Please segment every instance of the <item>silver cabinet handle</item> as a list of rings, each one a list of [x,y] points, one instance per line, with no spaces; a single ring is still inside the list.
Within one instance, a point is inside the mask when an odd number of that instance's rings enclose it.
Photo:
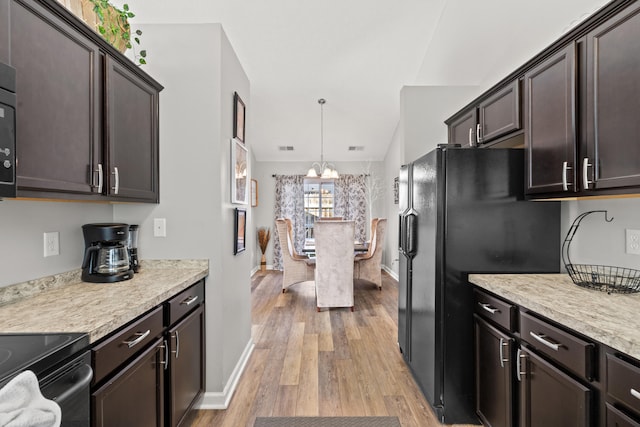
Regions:
[[[639,392],[633,388],[630,389],[630,394],[637,399],[640,399],[640,392]]]
[[[568,186],[573,184],[568,182],[567,177],[567,172],[573,168],[569,166],[567,161],[563,161],[562,177],[563,189],[564,191],[568,191]]]
[[[593,165],[589,163],[589,159],[590,158],[586,157],[583,160],[583,166],[582,170],[583,174],[583,183],[584,189],[589,189],[589,184],[590,184],[594,181],[589,181],[588,176],[588,167]]]
[[[102,193],[103,185],[103,171],[102,164],[100,163],[98,163],[97,168],[98,178],[97,193]]]
[[[188,306],[192,304],[196,301],[198,300],[198,295],[194,295],[196,296],[192,296],[182,301],[182,302],[179,304]]]
[[[123,341],[122,344],[126,344],[129,348],[131,348],[143,341],[150,333],[152,331],[148,330],[146,332],[142,333],[138,332],[133,335],[137,337],[135,339],[127,341]]]
[[[179,356],[179,350],[180,346],[179,339],[179,334],[177,330],[175,332],[176,346],[176,350],[171,352],[175,354],[175,355],[176,360]]]
[[[168,344],[166,339],[164,340],[163,341],[163,345],[159,346],[162,349],[164,349],[164,360],[160,362],[160,363],[164,365],[164,370],[167,370],[168,368],[169,361],[168,352]]]
[[[474,146],[473,137],[473,129],[471,126],[469,129],[469,135],[468,139],[469,143],[469,146],[472,147]]]
[[[503,338],[500,338],[499,351],[499,355],[501,367],[504,368],[505,366],[504,364],[509,362],[509,358],[505,359],[504,357],[503,350],[505,346],[509,346],[509,342],[505,342]]]
[[[545,335],[543,334],[538,335],[531,331],[530,332],[530,336],[532,337],[542,344],[554,350],[554,351],[558,351],[561,345],[562,344],[557,344],[549,341],[547,340]]]
[[[522,349],[518,349],[517,353],[516,364],[516,368],[517,378],[519,382],[522,382],[522,377],[526,375],[526,371],[522,373],[522,364],[521,359],[526,359],[526,355],[522,353]]]
[[[476,127],[476,140],[478,144],[482,142],[481,132],[482,126],[481,128],[481,124],[478,123]]]
[[[115,178],[115,185],[111,188],[114,190],[114,194],[116,194],[117,195],[119,191],[119,172],[117,167],[114,167],[114,172],[112,172],[112,176],[113,174]]]
[[[491,307],[490,305],[491,304],[478,302],[478,305],[484,309],[486,311],[492,314],[499,313],[500,311],[499,309]]]

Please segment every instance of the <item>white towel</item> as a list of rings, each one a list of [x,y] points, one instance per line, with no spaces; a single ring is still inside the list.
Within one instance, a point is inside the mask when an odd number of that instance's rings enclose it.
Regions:
[[[31,371],[24,371],[9,381],[4,387],[0,389],[0,427],[59,427],[61,422],[61,409],[57,403],[42,396],[36,375]]]

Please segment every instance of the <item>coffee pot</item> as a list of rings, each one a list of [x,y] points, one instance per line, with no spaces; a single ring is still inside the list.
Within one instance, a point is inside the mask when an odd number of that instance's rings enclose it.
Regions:
[[[99,224],[86,224],[82,226],[85,243],[85,249],[82,267],[82,280],[88,282],[105,283],[116,282],[131,279],[134,272],[131,265],[127,241],[129,237],[129,225],[120,223],[101,223]]]

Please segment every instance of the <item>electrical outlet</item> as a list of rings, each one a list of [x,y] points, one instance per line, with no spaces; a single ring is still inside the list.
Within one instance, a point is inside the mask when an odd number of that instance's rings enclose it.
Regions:
[[[166,219],[164,218],[154,218],[154,220],[153,233],[154,237],[166,237]]]
[[[626,229],[626,254],[633,254],[640,255],[640,230]]]
[[[60,254],[59,243],[59,232],[45,232],[43,236],[44,248],[44,257],[56,256]]]

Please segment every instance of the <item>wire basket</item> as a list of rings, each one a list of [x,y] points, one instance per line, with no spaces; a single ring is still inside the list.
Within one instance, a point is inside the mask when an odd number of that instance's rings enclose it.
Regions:
[[[581,264],[572,264],[569,254],[570,244],[582,220],[587,216],[593,213],[604,213],[606,222],[611,222],[614,218],[608,218],[608,213],[605,209],[585,212],[578,216],[573,222],[562,245],[562,259],[568,274],[576,285],[587,288],[594,289],[610,293],[632,293],[640,291],[640,270],[628,268],[601,265]]]

